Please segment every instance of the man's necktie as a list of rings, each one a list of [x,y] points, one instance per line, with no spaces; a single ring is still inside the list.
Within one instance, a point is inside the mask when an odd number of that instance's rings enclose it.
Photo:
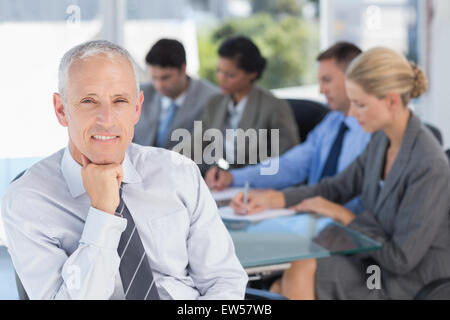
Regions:
[[[158,147],[164,147],[166,144],[168,137],[171,124],[176,113],[177,105],[172,101],[171,105],[170,105],[166,115],[165,116],[159,123],[157,134],[157,138],[156,145]]]
[[[321,179],[330,176],[334,176],[337,172],[337,166],[339,157],[342,149],[343,141],[345,133],[348,128],[344,122],[342,122],[339,129],[338,133],[331,148],[326,162],[322,170]]]
[[[154,280],[151,268],[144,248],[132,217],[122,198],[122,185],[119,190],[120,198],[120,203],[116,212],[120,214],[122,217],[127,219],[127,226],[120,239],[118,249],[118,254],[121,259],[119,269],[125,295],[127,300],[160,300],[159,295]]]

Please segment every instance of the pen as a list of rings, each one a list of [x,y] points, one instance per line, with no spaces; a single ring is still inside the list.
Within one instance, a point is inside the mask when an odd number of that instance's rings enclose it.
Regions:
[[[247,214],[248,195],[249,191],[249,182],[247,182],[249,181],[245,182],[244,193],[244,206],[245,206],[244,210],[244,214]]]

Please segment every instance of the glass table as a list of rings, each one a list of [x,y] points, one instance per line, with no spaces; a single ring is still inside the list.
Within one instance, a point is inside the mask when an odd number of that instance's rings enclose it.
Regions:
[[[299,213],[295,215],[276,218],[256,222],[224,220],[225,225],[230,233],[234,243],[237,256],[249,275],[287,269],[292,261],[313,258],[320,258],[340,254],[352,254],[382,248],[379,243],[360,233],[336,222],[329,218],[309,213]]]

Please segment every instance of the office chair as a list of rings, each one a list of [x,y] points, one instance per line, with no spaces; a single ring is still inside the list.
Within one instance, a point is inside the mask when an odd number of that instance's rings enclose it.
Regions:
[[[308,134],[325,116],[329,111],[327,107],[321,103],[314,101],[310,100],[298,99],[286,99],[290,106],[295,116],[296,122],[299,128],[299,135],[302,143],[306,140]]]
[[[437,140],[442,147],[443,144],[443,140],[442,135],[439,129],[436,127],[430,124],[426,123],[424,123],[425,127],[429,129],[433,135]]]

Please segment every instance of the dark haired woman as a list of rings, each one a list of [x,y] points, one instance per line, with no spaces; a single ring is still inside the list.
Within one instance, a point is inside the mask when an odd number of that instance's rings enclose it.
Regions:
[[[287,102],[275,97],[269,92],[255,85],[255,81],[261,77],[266,65],[266,61],[255,44],[249,38],[239,36],[227,40],[222,43],[218,50],[219,58],[217,68],[217,78],[222,94],[213,97],[207,105],[203,119],[203,131],[214,128],[220,130],[223,134],[224,140],[223,157],[233,167],[240,167],[259,162],[269,157],[278,156],[300,142],[298,131],[294,116]],[[214,181],[220,180],[220,172],[215,167],[211,167],[204,178],[210,187],[214,187]],[[249,132],[244,144],[237,131],[242,128],[244,132],[250,129],[255,129],[255,136]],[[215,158],[221,158],[220,155],[215,154]],[[272,129],[279,130],[277,135]],[[232,136],[229,132],[234,132],[237,134]],[[245,150],[241,147],[245,145]]]

